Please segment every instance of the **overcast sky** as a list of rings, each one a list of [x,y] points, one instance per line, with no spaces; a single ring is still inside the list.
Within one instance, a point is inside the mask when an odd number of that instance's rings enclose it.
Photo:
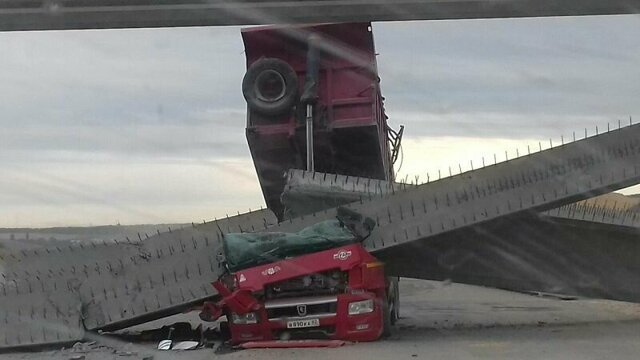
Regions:
[[[173,29],[0,33],[0,170],[0,227],[151,223],[199,221],[264,205],[244,136],[245,104],[239,88],[245,69],[242,41],[237,27]],[[374,24],[379,70],[391,125],[406,124],[403,166],[399,176],[419,174],[422,178],[459,163],[469,167],[469,160],[508,151],[510,157],[541,141],[570,139],[573,131],[583,135],[585,126],[590,133],[635,115],[640,119],[640,18],[636,16],[385,23]]]

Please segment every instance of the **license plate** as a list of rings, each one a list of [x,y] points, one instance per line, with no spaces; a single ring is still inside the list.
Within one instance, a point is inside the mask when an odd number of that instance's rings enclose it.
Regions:
[[[298,320],[288,321],[287,324],[287,328],[299,328],[316,327],[320,325],[319,323],[319,319],[306,319],[302,320]]]

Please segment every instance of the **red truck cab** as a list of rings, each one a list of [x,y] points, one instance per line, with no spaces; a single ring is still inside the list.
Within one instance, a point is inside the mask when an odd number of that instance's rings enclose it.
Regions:
[[[309,339],[323,339],[357,341],[374,341],[382,336],[397,317],[397,280],[390,280],[385,277],[383,264],[370,254],[358,243],[245,269],[229,275],[213,284],[224,298],[216,304],[206,303],[201,318],[212,320],[223,314],[227,316],[231,345],[255,341]]]

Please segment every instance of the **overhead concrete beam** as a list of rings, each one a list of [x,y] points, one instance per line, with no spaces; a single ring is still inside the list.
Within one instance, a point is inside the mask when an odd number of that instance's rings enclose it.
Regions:
[[[135,28],[235,25],[316,23],[343,22],[423,20],[497,18],[565,16],[631,14],[640,12],[640,1],[636,0],[415,0],[395,1],[373,0],[294,0],[277,1],[263,0],[171,0],[164,1],[143,0],[5,0],[0,3],[0,31]]]

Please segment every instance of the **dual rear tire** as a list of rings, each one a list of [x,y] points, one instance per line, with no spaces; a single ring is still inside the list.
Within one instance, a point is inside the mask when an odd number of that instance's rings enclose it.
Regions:
[[[392,329],[395,324],[399,318],[399,297],[398,278],[391,278],[383,302],[383,328],[382,337],[389,337],[392,333]]]

